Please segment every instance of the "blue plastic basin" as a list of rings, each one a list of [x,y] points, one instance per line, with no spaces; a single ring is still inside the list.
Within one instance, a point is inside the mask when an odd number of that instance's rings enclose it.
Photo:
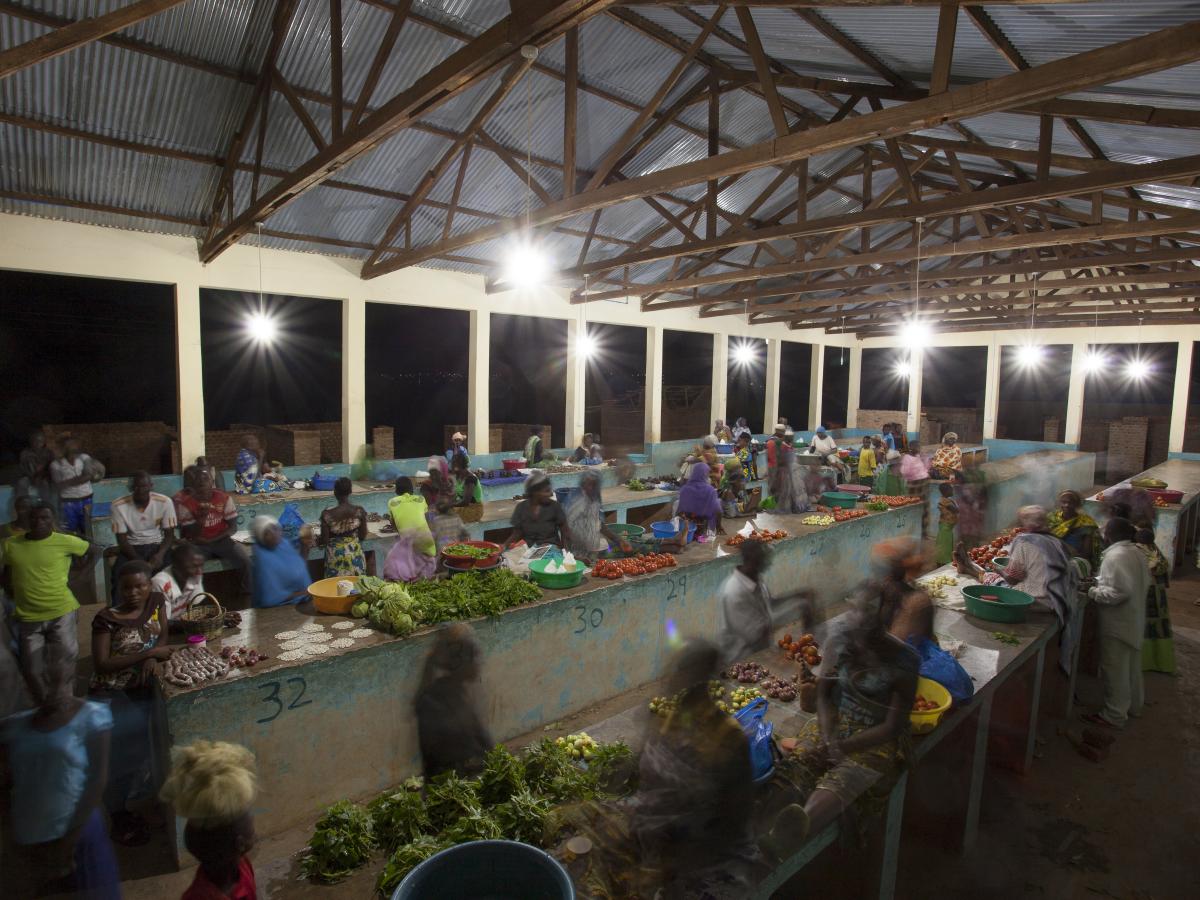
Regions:
[[[391,900],[430,900],[444,898],[456,900],[574,900],[575,894],[570,877],[557,860],[538,848],[517,841],[471,841],[442,851],[415,867],[396,888]]]

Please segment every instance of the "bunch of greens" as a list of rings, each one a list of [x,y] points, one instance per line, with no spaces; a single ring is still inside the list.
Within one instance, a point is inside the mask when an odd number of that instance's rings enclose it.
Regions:
[[[361,599],[352,609],[352,615],[363,611],[371,626],[398,636],[405,636],[414,630],[418,623],[418,607],[404,585],[369,576],[363,576],[357,581]],[[364,612],[360,606],[364,601],[368,605]]]
[[[345,799],[328,808],[317,824],[302,863],[302,871],[305,876],[323,882],[339,881],[367,861],[374,845],[374,838],[372,818],[365,808]]]
[[[418,784],[415,789],[407,785],[378,797],[369,804],[368,809],[372,817],[375,841],[380,848],[390,853],[402,845],[417,839],[431,830],[431,822]]]
[[[494,555],[499,551],[494,549],[481,547],[463,543],[453,543],[443,548],[442,553],[446,556],[471,559],[484,559]]]
[[[525,768],[522,762],[506,748],[502,745],[497,745],[484,757],[484,768],[480,776],[478,794],[483,801],[489,804],[500,804],[506,802],[519,792],[526,789]]]
[[[886,502],[880,500],[877,500],[866,503],[866,509],[870,511],[887,511],[889,508]]]
[[[418,611],[421,625],[485,616],[495,616],[511,607],[540,599],[542,593],[538,587],[506,570],[485,572],[464,572],[443,580],[416,581],[407,587]]]
[[[397,848],[388,860],[376,883],[376,889],[384,896],[390,896],[397,886],[412,869],[437,853],[448,848],[451,844],[431,835],[425,835]]]
[[[495,819],[505,836],[509,839],[537,846],[546,846],[553,841],[557,832],[557,823],[554,817],[552,805],[548,799],[538,798],[527,788],[523,788],[511,796],[509,800],[496,806],[493,811]]]

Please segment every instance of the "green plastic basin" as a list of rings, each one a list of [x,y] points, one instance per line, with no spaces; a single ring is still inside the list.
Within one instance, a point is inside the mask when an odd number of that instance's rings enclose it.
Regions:
[[[840,507],[850,509],[854,509],[859,499],[859,494],[848,492],[826,492],[821,495],[821,505],[829,507]]]
[[[630,524],[616,523],[608,526],[609,530],[616,535],[631,539],[639,537],[645,534],[646,529],[641,526]]]
[[[576,571],[565,573],[546,573],[545,569],[553,560],[545,559],[531,561],[529,565],[530,572],[535,583],[544,588],[569,588],[577,585],[581,582],[586,566],[581,562],[576,562]]]
[[[968,614],[987,621],[1009,624],[1021,623],[1025,621],[1029,609],[1034,602],[1034,598],[1028,594],[1018,590],[1001,586],[969,585],[961,589]]]

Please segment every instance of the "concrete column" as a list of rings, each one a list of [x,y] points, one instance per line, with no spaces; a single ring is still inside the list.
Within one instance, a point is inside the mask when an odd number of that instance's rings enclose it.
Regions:
[[[1193,354],[1193,341],[1189,339],[1178,343],[1175,377],[1169,436],[1169,452],[1183,452]]]
[[[808,429],[813,430],[821,424],[822,416],[822,407],[824,356],[824,344],[812,344],[810,375],[809,413]]]
[[[486,310],[471,310],[469,316],[468,423],[468,452],[473,456],[490,453],[490,313]]]
[[[849,350],[849,369],[847,415],[846,422],[847,428],[857,428],[857,413],[861,403],[861,386],[862,350],[861,346],[852,346]]]
[[[713,337],[713,349],[710,414],[706,434],[712,429],[715,419],[726,419],[728,372],[728,336],[723,333],[715,333]]]
[[[773,426],[778,420],[780,413],[780,394],[782,341],[778,339],[767,339],[766,370],[765,374],[766,382],[764,416],[764,432],[770,433]]]
[[[580,351],[580,339],[587,334],[586,323],[575,319],[568,320],[567,349],[565,436],[565,447],[574,447],[584,434],[585,426],[587,356]],[[549,437],[543,439],[550,446]]]
[[[644,399],[644,443],[657,443],[661,440],[663,379],[663,329],[659,326],[646,326],[646,383]]]
[[[909,352],[909,368],[910,366],[906,430],[911,434],[916,433],[919,439],[921,416],[921,407],[923,376],[923,351],[918,348],[912,348]]]
[[[362,444],[369,442],[365,411],[365,357],[366,351],[365,298],[361,295],[345,298],[342,309],[342,460],[347,463],[353,463]]]
[[[1072,352],[1064,434],[1064,441],[1069,444],[1079,444],[1081,436],[1086,380],[1086,372],[1083,365],[1089,345],[1085,342],[1075,342],[1072,348]]]
[[[205,421],[201,340],[199,284],[194,282],[176,283],[176,310],[177,396],[178,430],[181,461],[184,467],[193,463],[196,458],[205,454]]]
[[[983,439],[995,439],[998,413],[1001,349],[998,344],[988,345],[985,384],[983,428]]]

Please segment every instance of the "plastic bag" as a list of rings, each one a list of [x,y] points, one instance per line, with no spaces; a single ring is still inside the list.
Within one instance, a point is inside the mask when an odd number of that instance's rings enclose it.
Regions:
[[[752,773],[752,779],[757,780],[769,775],[774,769],[774,757],[773,724],[763,721],[769,702],[764,698],[760,697],[736,712],[735,717],[741,726],[748,739]]]
[[[910,639],[910,643],[921,656],[920,675],[941,685],[947,689],[956,703],[964,702],[972,697],[974,692],[974,684],[966,671],[952,655],[928,638],[922,638],[918,644]]]
[[[279,524],[284,537],[294,544],[298,542],[301,529],[305,523],[295,503],[287,502],[279,518]]]

